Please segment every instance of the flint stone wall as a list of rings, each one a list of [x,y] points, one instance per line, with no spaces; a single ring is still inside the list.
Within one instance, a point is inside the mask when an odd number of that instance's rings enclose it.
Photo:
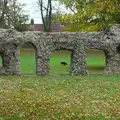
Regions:
[[[68,50],[72,52],[71,57],[70,74],[83,76],[84,75],[88,75],[88,71],[87,67],[86,58],[87,49],[93,48],[96,49],[104,51],[106,59],[106,62],[104,68],[104,73],[107,74],[120,74],[120,26],[118,25],[113,25],[113,26],[106,30],[101,32],[50,32],[52,33],[36,32],[30,31],[21,33],[16,31],[12,29],[0,29],[0,55],[2,58],[2,65],[0,69],[0,74],[4,74],[13,75],[20,74],[20,50],[21,46],[28,42],[32,43],[34,46],[36,50],[36,74],[39,75],[45,75],[49,74],[50,67],[49,62],[53,51],[58,50]]]

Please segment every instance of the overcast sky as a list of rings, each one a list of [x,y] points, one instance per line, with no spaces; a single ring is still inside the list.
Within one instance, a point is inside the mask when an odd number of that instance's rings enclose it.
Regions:
[[[17,0],[21,3],[25,3],[26,5],[25,9],[28,10],[29,16],[30,14],[30,19],[33,18],[34,18],[35,23],[42,23],[40,11],[38,6],[38,2],[37,4],[38,0]],[[59,5],[59,9],[62,11],[66,11],[64,6],[61,6],[56,3],[53,4],[58,7]]]
[[[28,12],[30,16],[30,20],[32,18],[34,18],[35,23],[42,23],[40,14],[37,2],[39,0],[17,0],[21,3],[23,3],[27,4],[25,8]]]

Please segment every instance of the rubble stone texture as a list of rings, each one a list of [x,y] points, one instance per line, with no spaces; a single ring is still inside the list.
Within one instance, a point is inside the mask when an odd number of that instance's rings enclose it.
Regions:
[[[53,51],[58,50],[68,50],[72,52],[71,57],[70,74],[73,75],[78,75],[83,76],[88,75],[88,72],[86,60],[86,56],[87,50],[92,48],[104,51],[105,56],[106,58],[106,62],[104,68],[104,73],[107,74],[120,74],[120,26],[118,25],[113,25],[108,29],[104,31],[100,32],[53,32],[49,33],[29,31],[27,32],[18,32],[12,29],[0,29],[0,55],[2,58],[2,65],[0,68],[0,74],[3,75],[15,75],[20,74],[20,49],[25,43],[29,42],[33,44],[36,50],[36,74],[39,75],[45,75],[49,74],[50,66],[49,64],[51,56]]]

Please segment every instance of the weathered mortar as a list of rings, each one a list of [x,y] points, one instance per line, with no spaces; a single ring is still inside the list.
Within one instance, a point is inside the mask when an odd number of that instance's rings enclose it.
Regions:
[[[50,59],[53,51],[58,50],[68,50],[72,52],[71,59],[70,73],[73,75],[80,75],[80,76],[84,75],[88,75],[87,65],[86,60],[86,54],[88,49],[92,48],[104,51],[106,59],[106,62],[104,72],[106,74],[120,74],[120,27],[119,25],[115,25],[111,27],[108,30],[100,32],[82,32],[84,33],[75,32],[69,33],[71,32],[51,32],[53,33],[36,32],[30,31],[21,33],[11,29],[4,30],[6,29],[0,29],[0,54],[2,58],[3,64],[0,69],[0,74],[19,74],[20,72],[20,49],[22,45],[28,42],[32,43],[35,47],[36,51],[36,74],[39,75],[47,75],[49,72],[50,67],[49,64]]]

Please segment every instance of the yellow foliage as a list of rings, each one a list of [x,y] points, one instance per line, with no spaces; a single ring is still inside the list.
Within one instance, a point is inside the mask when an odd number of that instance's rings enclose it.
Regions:
[[[120,11],[119,2],[120,4],[119,0],[95,0],[91,3],[89,3],[85,5],[82,9],[80,7],[77,13],[73,14],[69,14],[61,15],[63,16],[59,17],[59,21],[63,24],[67,23],[70,24],[69,28],[64,28],[64,30],[70,31],[74,32],[72,31],[100,31],[102,30],[110,24],[117,23],[118,23],[118,22],[120,18],[119,17]],[[77,2],[79,0],[75,0],[77,4]],[[69,1],[69,5],[70,3],[71,2],[73,1]],[[79,6],[81,5],[77,5],[75,6]],[[79,1],[78,4],[80,4]],[[77,8],[78,10],[78,7]]]

